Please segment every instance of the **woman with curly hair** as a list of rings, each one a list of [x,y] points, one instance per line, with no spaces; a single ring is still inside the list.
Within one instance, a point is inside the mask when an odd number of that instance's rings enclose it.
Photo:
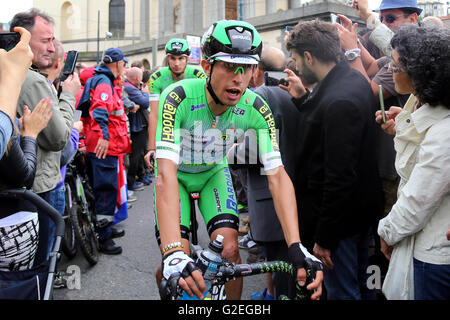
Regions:
[[[390,68],[393,73],[396,91],[403,94],[410,93],[411,97],[403,108],[391,107],[386,114],[386,121],[381,127],[387,132],[395,135],[396,169],[401,179],[398,192],[398,199],[389,214],[379,222],[378,233],[381,237],[382,251],[390,261],[389,268],[383,286],[383,291],[388,299],[445,300],[450,299],[450,243],[445,235],[450,225],[450,30],[446,28],[434,29],[409,25],[401,28],[391,41],[393,50]],[[376,117],[377,122],[382,123],[382,113],[378,111]]]

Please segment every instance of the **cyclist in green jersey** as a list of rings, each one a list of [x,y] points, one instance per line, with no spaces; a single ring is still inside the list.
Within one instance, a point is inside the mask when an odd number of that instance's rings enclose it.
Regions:
[[[155,183],[156,215],[156,231],[163,257],[160,273],[167,280],[178,279],[178,283],[191,297],[194,293],[200,299],[206,287],[202,276],[189,256],[189,192],[200,192],[199,207],[212,240],[219,234],[224,236],[222,257],[231,262],[240,263],[238,244],[238,221],[236,199],[225,155],[235,138],[248,130],[255,130],[260,157],[267,175],[276,210],[289,248],[289,258],[297,269],[297,279],[302,287],[306,278],[306,258],[310,258],[318,271],[314,282],[308,285],[309,290],[317,289],[311,299],[318,299],[322,293],[321,284],[323,279],[322,264],[301,245],[294,188],[282,164],[277,142],[274,120],[270,109],[262,98],[247,89],[250,79],[261,54],[262,44],[259,34],[253,26],[243,21],[222,20],[213,24],[202,38],[203,57],[202,66],[209,78],[183,80],[168,87],[161,96],[156,141],[157,178]],[[227,286],[226,292],[228,299],[241,299],[242,278]]]
[[[149,168],[153,170],[153,166],[150,162],[150,155],[155,153],[155,139],[156,127],[158,119],[158,105],[161,93],[171,84],[183,79],[199,78],[204,79],[206,77],[203,71],[194,67],[187,65],[191,52],[187,40],[175,38],[167,42],[165,49],[166,57],[167,55],[168,66],[160,69],[152,74],[150,78],[149,85],[150,108],[149,125],[148,129],[149,133],[149,149],[144,158]]]

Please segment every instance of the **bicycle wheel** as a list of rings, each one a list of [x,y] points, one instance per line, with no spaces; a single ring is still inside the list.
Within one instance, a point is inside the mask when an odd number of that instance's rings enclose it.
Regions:
[[[83,216],[83,211],[80,205],[77,203],[74,205],[75,209],[71,211],[71,216],[73,223],[76,237],[79,244],[82,252],[86,259],[91,265],[95,265],[98,261],[98,243],[95,232],[91,228],[86,220]]]
[[[75,198],[72,194],[72,189],[69,183],[65,183],[66,192],[65,193],[65,209],[63,217],[65,224],[65,231],[64,236],[62,239],[62,252],[66,255],[68,259],[73,259],[76,255],[78,250],[77,246],[77,242],[74,228],[71,217],[71,211],[77,209],[73,205]]]
[[[77,178],[78,190],[82,193],[80,201],[74,204],[76,210],[71,210],[71,218],[74,226],[75,234],[81,250],[83,254],[87,260],[91,265],[94,265],[98,262],[99,248],[98,240],[93,221],[91,217],[91,213],[92,211],[87,202],[83,207],[82,201],[86,199],[84,192],[83,186],[81,184],[81,179]]]

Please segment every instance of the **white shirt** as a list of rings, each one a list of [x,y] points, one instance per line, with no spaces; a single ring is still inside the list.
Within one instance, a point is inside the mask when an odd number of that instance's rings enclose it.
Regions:
[[[388,216],[380,221],[377,233],[390,245],[394,245],[405,238],[411,236],[415,237],[414,257],[421,261],[436,264],[450,264],[450,242],[446,237],[446,232],[450,225],[450,110],[441,106],[431,107],[426,104],[414,111],[414,99],[410,98],[402,111],[396,118],[396,135],[394,141],[397,154],[395,165],[401,179],[398,191],[398,199]]]

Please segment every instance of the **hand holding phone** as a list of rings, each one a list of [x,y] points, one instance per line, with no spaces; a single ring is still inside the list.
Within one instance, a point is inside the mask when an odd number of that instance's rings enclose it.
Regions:
[[[288,74],[284,72],[270,71],[266,71],[268,72],[264,72],[264,84],[267,86],[277,86],[281,84],[282,85],[287,86],[289,85],[287,81],[284,79],[288,77]]]
[[[340,19],[336,14],[332,13],[331,12],[330,17],[331,23],[335,23],[342,24]]]
[[[15,119],[17,104],[17,100],[20,93],[20,89],[26,77],[28,70],[32,63],[33,55],[29,43],[31,36],[30,32],[23,28],[19,27],[15,27],[13,31],[18,32],[20,41],[8,52],[2,48],[0,51],[0,109],[9,115],[11,119]],[[9,44],[9,40],[5,42]]]
[[[9,51],[15,47],[19,42],[21,37],[19,32],[7,32],[5,33],[0,33],[0,48]]]
[[[60,78],[62,82],[66,80],[69,76],[73,74],[75,70],[78,57],[79,53],[77,51],[72,50],[67,53],[66,61],[65,59],[64,67],[61,73]]]

